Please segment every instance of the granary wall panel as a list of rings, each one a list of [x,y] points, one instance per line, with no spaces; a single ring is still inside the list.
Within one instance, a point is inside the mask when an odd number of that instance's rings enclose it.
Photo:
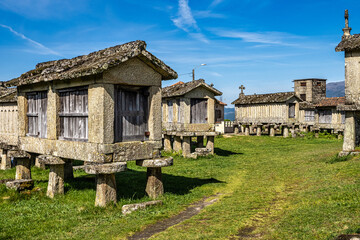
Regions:
[[[161,141],[162,136],[161,115],[159,111],[161,111],[161,87],[159,86],[154,86],[149,88],[149,99],[151,103],[150,106],[148,123],[149,129],[148,129],[150,133],[149,140],[154,141]]]
[[[286,122],[287,114],[287,107],[285,103],[284,104],[274,103],[269,104],[265,104],[243,105],[236,105],[236,120],[245,123],[257,123],[261,122],[266,123],[281,123]]]
[[[120,84],[140,86],[151,86],[155,85],[157,86],[161,86],[161,82],[162,78],[160,74],[151,68],[141,60],[137,58],[133,58],[103,73],[103,78],[102,78],[105,83]]]
[[[213,92],[210,91],[203,87],[199,87],[189,92],[184,95],[185,98],[213,98],[215,97]]]
[[[345,80],[346,78],[345,85],[345,91],[346,101],[352,103],[360,104],[360,88],[352,87],[355,86],[359,86],[360,84],[360,50],[356,50],[349,52],[345,52]]]
[[[15,103],[2,103],[0,106],[0,142],[2,142],[11,145],[17,145],[18,127],[17,123],[18,121],[18,115],[17,104]]]

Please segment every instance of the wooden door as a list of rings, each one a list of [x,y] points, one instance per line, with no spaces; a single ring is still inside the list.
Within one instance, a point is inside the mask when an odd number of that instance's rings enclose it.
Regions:
[[[168,121],[169,123],[173,122],[173,112],[174,114],[173,107],[173,102],[172,100],[168,100],[167,102],[168,114]]]
[[[193,98],[195,99],[191,99],[191,123],[206,123],[208,122],[207,115],[207,99],[197,99]]]
[[[134,141],[142,141],[147,140],[146,132],[148,131],[148,111],[148,91],[143,89],[125,89],[118,87],[115,92],[115,126],[114,130],[115,142]]]
[[[29,93],[27,94],[28,106],[27,116],[28,118],[28,135],[31,136],[35,137],[46,138],[47,136],[47,92],[43,91],[44,92],[35,92]]]

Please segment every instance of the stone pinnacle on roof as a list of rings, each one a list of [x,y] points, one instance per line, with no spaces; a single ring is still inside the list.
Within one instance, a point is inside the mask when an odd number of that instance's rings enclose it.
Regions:
[[[350,33],[352,29],[352,28],[349,27],[349,16],[348,11],[346,8],[344,16],[345,20],[345,28],[342,29],[344,33],[343,36],[343,38],[345,38],[352,35],[350,34],[352,33]]]
[[[238,88],[241,90],[241,94],[240,92],[239,97],[240,97],[244,95],[244,91],[246,88],[242,85]]]

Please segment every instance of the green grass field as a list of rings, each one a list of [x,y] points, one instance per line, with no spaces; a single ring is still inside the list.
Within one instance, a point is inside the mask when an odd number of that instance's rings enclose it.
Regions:
[[[120,213],[122,205],[150,200],[144,193],[146,181],[146,169],[137,166],[132,162],[128,164],[128,171],[117,174],[118,198],[117,205],[104,208],[94,207],[95,193],[95,177],[76,170],[74,181],[65,184],[66,195],[50,199],[46,197],[48,170],[32,169],[32,174],[36,187],[34,191],[19,193],[6,189],[4,185],[0,185],[0,239],[123,239],[151,224],[179,213],[192,203],[218,193],[219,201],[203,209],[201,213],[152,237],[152,239],[319,239],[333,239],[340,234],[360,232],[360,161],[358,157],[338,159],[334,156],[341,150],[342,142],[334,139],[284,139],[280,137],[273,138],[264,137],[245,137],[215,138],[216,155],[195,160],[175,157],[173,167],[163,168],[163,177],[166,193],[160,199],[164,201],[164,205],[153,207],[124,216]],[[0,172],[0,179],[15,178],[15,169]]]

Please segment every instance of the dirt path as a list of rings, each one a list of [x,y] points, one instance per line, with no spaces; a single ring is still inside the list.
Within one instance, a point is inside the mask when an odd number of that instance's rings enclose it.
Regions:
[[[213,204],[219,200],[219,198],[215,198],[219,195],[211,195],[213,196],[203,198],[203,199],[193,204],[185,210],[177,215],[154,224],[149,226],[143,230],[139,232],[138,232],[127,238],[130,240],[134,240],[147,239],[156,234],[164,231],[168,228],[175,225],[180,223],[200,213],[201,210],[207,206]],[[208,201],[207,202],[208,199],[214,197],[216,197]]]

